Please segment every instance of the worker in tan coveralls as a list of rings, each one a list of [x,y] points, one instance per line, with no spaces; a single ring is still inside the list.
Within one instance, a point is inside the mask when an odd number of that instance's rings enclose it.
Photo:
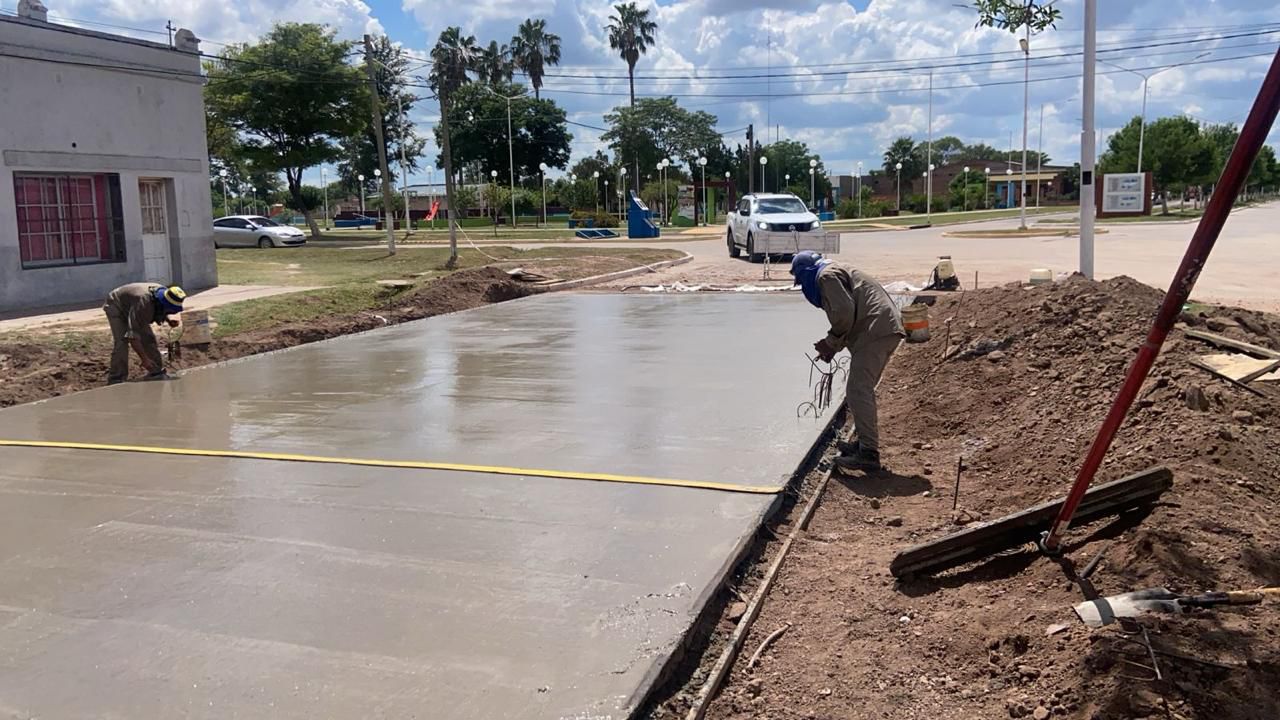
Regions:
[[[130,346],[137,353],[147,374],[144,379],[153,380],[168,378],[151,324],[167,324],[171,327],[178,327],[179,320],[170,316],[181,313],[186,294],[180,287],[145,283],[132,283],[117,288],[110,293],[103,308],[111,328],[114,343],[108,375],[108,385],[123,382],[128,378]]]
[[[794,256],[791,272],[809,302],[825,311],[831,326],[830,332],[813,346],[821,359],[830,363],[838,352],[847,348],[851,354],[845,401],[854,420],[856,439],[838,442],[839,454],[834,463],[842,470],[880,470],[880,464],[876,387],[893,353],[905,336],[899,311],[884,288],[872,278],[857,270],[843,266],[813,251],[802,251]]]

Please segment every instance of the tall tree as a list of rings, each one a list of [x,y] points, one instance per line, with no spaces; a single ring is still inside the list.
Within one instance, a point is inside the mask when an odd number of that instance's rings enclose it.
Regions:
[[[561,40],[558,35],[546,32],[546,21],[542,19],[526,19],[519,27],[517,33],[511,40],[510,49],[511,58],[515,66],[527,75],[535,92],[535,99],[540,99],[540,90],[546,66],[558,65],[561,57]]]
[[[686,167],[695,167],[696,159],[705,154],[710,160],[715,159],[721,166],[727,162],[727,154],[720,134],[715,131],[716,116],[704,111],[690,111],[680,107],[674,97],[642,98],[632,106],[615,108],[603,118],[610,129],[601,136],[621,159],[637,166],[635,181],[639,181],[640,171],[648,172],[663,158],[675,158]]]
[[[375,73],[375,80],[381,103],[384,144],[389,164],[399,165],[403,156],[407,172],[416,172],[426,140],[417,133],[416,126],[409,119],[410,111],[420,98],[411,91],[409,73],[413,61],[403,47],[382,36],[374,41],[372,56]],[[359,175],[365,176],[366,191],[378,192],[373,170],[379,167],[376,133],[369,123],[364,131],[345,139],[342,144],[343,159],[338,166],[339,177],[346,190],[359,192]]]
[[[439,101],[441,112],[441,121],[437,130],[442,152],[442,166],[445,172],[447,210],[449,219],[450,257],[446,264],[449,270],[457,266],[457,239],[456,235],[458,207],[455,203],[454,170],[451,149],[450,111],[452,95],[470,81],[469,71],[473,68],[479,53],[474,36],[463,36],[459,27],[449,27],[443,30],[431,52],[432,68],[429,77],[429,84]]]
[[[886,175],[897,177],[898,171],[896,166],[899,162],[903,166],[901,172],[911,181],[924,170],[925,160],[920,148],[911,136],[900,136],[894,140],[884,154],[884,168]]]
[[[302,210],[314,238],[320,231],[302,195],[302,174],[308,168],[340,158],[341,151],[337,141],[363,130],[367,111],[367,90],[361,71],[347,62],[353,44],[336,40],[334,32],[316,24],[285,23],[274,26],[258,43],[233,46],[210,65],[205,93],[207,110],[217,123],[232,127],[243,141],[243,156],[262,172],[284,172],[293,204]]]
[[[485,86],[471,84],[461,86],[451,94],[449,116],[451,155],[455,163],[477,165],[482,175],[488,179],[490,170],[498,170],[501,176],[506,176],[509,164],[514,159],[516,180],[538,177],[540,162],[551,167],[564,168],[569,158],[572,135],[567,131],[566,114],[554,101],[531,98],[520,94],[521,85],[500,85],[492,92]],[[515,97],[510,103],[513,140],[509,150],[507,135],[507,100],[500,96]],[[435,130],[438,144],[443,144],[443,122]]]
[[[481,82],[494,87],[512,81],[514,70],[510,57],[510,49],[505,45],[501,45],[496,41],[491,41],[488,47],[482,50],[475,64],[475,69]]]
[[[628,65],[631,105],[635,106],[634,68],[639,59],[655,42],[656,22],[649,20],[649,9],[640,10],[634,2],[614,5],[615,14],[607,27],[609,44]]]
[[[783,140],[764,147],[762,151],[770,160],[765,168],[768,177],[765,185],[771,192],[794,188],[797,195],[808,201],[810,194],[809,161],[813,160],[818,162],[815,170],[814,183],[818,197],[825,197],[830,186],[826,176],[826,169],[818,155],[811,152],[805,143],[793,140]],[[789,174],[790,180],[785,179]]]
[[[1165,213],[1167,213],[1167,194],[1172,191],[1182,191],[1186,186],[1199,184],[1212,174],[1215,161],[1215,149],[1211,140],[1201,133],[1199,125],[1193,120],[1185,117],[1166,117],[1148,124],[1145,135],[1144,169],[1151,172],[1155,189],[1161,193]],[[1108,147],[1098,161],[1098,173],[1131,172],[1135,169],[1141,119],[1136,117],[1109,138]]]

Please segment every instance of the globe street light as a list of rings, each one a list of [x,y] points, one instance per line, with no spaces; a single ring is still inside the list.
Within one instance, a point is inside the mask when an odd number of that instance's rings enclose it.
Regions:
[[[927,192],[926,213],[926,222],[931,224],[931,208],[932,186],[932,172],[937,168],[933,163],[929,163],[926,173],[926,188]]]
[[[816,209],[815,171],[818,162],[816,159],[809,159],[809,172],[811,179],[811,205]]]
[[[547,164],[542,161],[539,165],[541,179],[542,197],[542,222],[544,228],[547,224],[546,195],[545,174],[548,168]]]
[[[228,175],[228,171],[224,168],[219,170],[218,174],[222,183],[222,189],[224,197],[224,216],[229,215],[228,198],[226,184],[226,179]]]
[[[625,184],[625,179],[628,172],[627,166],[621,166],[619,172],[620,176],[619,181],[619,195],[621,199],[624,192]],[[620,198],[619,206],[619,218],[621,222],[623,219],[623,203]]]
[[[393,229],[393,222],[389,214],[388,203],[388,198],[385,197],[385,193],[381,193],[380,189],[380,196],[382,198],[384,223],[385,222],[389,223],[388,227]],[[381,170],[376,168],[373,170],[375,178],[375,183],[380,186]]]
[[[967,212],[967,175],[970,170],[969,166],[964,166],[963,169],[962,196],[963,209]]]
[[[256,214],[256,186],[250,186],[251,202],[250,209],[251,207],[251,214]]]
[[[696,162],[700,166],[703,192],[703,225],[707,226],[708,214],[707,197],[708,199],[705,175],[705,169],[708,159],[704,156],[700,156]]]
[[[326,169],[322,167],[321,169],[322,179],[322,185],[324,201],[325,229],[329,230],[329,212],[327,200],[327,174]]]
[[[490,171],[491,183],[494,187],[494,191],[492,194],[493,199],[497,200],[496,191],[496,184],[498,173],[496,169]],[[495,201],[494,208],[494,231],[495,237],[499,219],[498,214],[499,212],[498,205]]]
[[[598,215],[600,211],[599,198],[599,182],[600,174],[598,170],[593,172],[592,179],[593,177],[593,194],[595,201],[595,210]]]
[[[760,158],[759,162],[762,168],[761,175],[761,191],[762,193],[766,191],[766,174],[764,170],[768,163],[768,158],[763,154]]]
[[[861,218],[862,202],[862,196],[861,189],[863,163],[860,161],[856,164],[857,172],[857,180],[858,218]]]
[[[900,162],[898,162],[894,165],[897,172],[897,200],[896,205],[899,213],[901,210],[901,171],[904,165]]]
[[[358,174],[358,180],[361,196],[360,207],[361,214],[363,217],[366,211],[365,206],[365,184],[364,186],[365,176],[362,174]]]
[[[656,164],[656,172],[662,191],[662,200],[660,204],[660,212],[665,216],[666,204],[665,168],[668,161],[664,158]],[[665,217],[660,218],[660,225],[665,225]]]
[[[1006,187],[1008,195],[1008,199],[1010,204],[1006,207],[1012,207],[1013,198],[1012,191],[1012,181],[1011,179],[1006,183]],[[1013,172],[1011,168],[1006,168],[1006,176],[1011,178]]]
[[[987,196],[990,188],[989,179],[991,170],[990,167],[984,167],[984,173],[985,179],[983,197],[983,208],[988,210],[988,201]]]

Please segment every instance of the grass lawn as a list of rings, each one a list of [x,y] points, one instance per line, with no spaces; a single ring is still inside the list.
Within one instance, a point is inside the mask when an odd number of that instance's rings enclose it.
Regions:
[[[450,272],[442,268],[448,257],[448,248],[412,248],[390,256],[384,249],[307,247],[274,250],[224,249],[217,252],[219,279],[222,284],[259,284],[321,288],[225,305],[211,310],[216,337],[288,323],[302,323],[316,318],[384,307],[389,299]],[[524,250],[501,246],[489,246],[485,252],[505,262],[497,263],[473,249],[460,249],[458,268],[462,269],[494,264],[505,269],[520,267],[561,279],[576,279],[681,257],[679,251],[638,248],[544,248]],[[377,285],[377,280],[409,280],[414,287],[398,290]]]
[[[1018,217],[1020,210],[1015,208],[1013,209],[985,210],[958,212],[932,213],[928,221],[934,226],[988,220]],[[908,214],[894,217],[837,220],[824,223],[824,226],[840,229],[871,223],[898,226],[908,226],[926,224],[925,214]],[[1055,207],[1027,208],[1027,216],[1077,211],[1072,206]]]

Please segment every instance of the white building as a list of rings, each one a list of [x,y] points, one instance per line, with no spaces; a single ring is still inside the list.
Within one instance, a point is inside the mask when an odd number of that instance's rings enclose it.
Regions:
[[[175,34],[173,46],[49,23],[40,0],[20,0],[17,17],[0,16],[0,312],[96,301],[121,284],[146,280],[180,284],[191,291],[216,285],[199,41],[186,29]]]

